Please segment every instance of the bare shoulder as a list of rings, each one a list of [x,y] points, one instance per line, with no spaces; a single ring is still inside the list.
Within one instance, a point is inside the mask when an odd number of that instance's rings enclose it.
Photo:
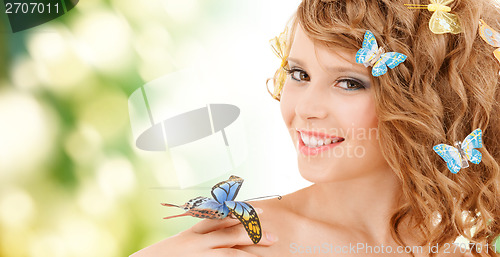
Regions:
[[[296,207],[300,197],[302,189],[292,193],[275,198],[265,200],[253,201],[248,202],[255,208],[259,208],[263,210],[262,217],[270,219],[277,218],[281,219],[296,215]]]
[[[290,212],[290,198],[288,194],[279,198],[274,198],[265,200],[253,201],[248,202],[255,208],[260,208],[264,212],[260,215],[262,219],[270,219],[274,220],[275,218],[280,217],[287,216]]]

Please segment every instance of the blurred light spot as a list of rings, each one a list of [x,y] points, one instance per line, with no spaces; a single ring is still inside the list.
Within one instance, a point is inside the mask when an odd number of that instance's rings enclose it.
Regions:
[[[141,27],[136,34],[137,34],[134,44],[135,44],[135,48],[141,59],[139,70],[139,72],[144,81],[150,81],[170,72],[174,69],[173,59],[170,53],[174,48],[172,40],[168,32],[164,27],[152,22],[145,22]]]
[[[128,67],[132,59],[130,43],[131,33],[126,20],[113,13],[99,10],[87,14],[78,19],[75,23],[74,27],[75,35],[78,40],[78,54],[87,61],[103,71],[111,73],[118,73]]]
[[[153,21],[151,20],[160,20],[165,17],[165,13],[163,9],[160,1],[156,0],[143,0],[139,1],[135,0],[111,0],[111,6],[118,12],[124,15],[132,23],[136,21],[138,22],[142,22],[145,20]]]
[[[49,88],[58,92],[63,92],[70,91],[89,75],[89,68],[77,54],[73,44],[74,40],[70,33],[65,27],[59,26],[52,26],[57,33],[36,33],[30,34],[27,45],[29,52],[33,58],[39,79]]]
[[[17,88],[29,90],[34,89],[39,83],[39,79],[36,75],[36,64],[31,58],[23,57],[16,58],[12,66],[11,70],[11,74],[12,82]]]
[[[64,243],[63,238],[55,235],[49,234],[39,234],[31,238],[29,250],[30,250],[30,257],[64,257],[68,256]]]
[[[1,246],[0,253],[2,257],[9,257],[28,256],[29,250],[26,246],[27,246],[27,238],[30,238],[32,236],[32,232],[26,228],[20,229],[13,229],[8,227],[6,228],[2,228],[0,236],[1,236],[0,245]]]
[[[122,132],[124,128],[128,128],[129,124],[128,111],[128,99],[122,92],[116,91],[112,92],[102,91],[93,99],[90,99],[78,112],[78,117],[80,117],[80,123],[91,126],[99,133],[101,137],[110,140],[121,136],[120,132]]]
[[[159,185],[168,187],[179,188],[178,179],[172,161],[168,152],[151,152],[145,151],[140,149],[135,146],[135,142],[132,138],[130,143],[135,155],[145,164],[139,169],[148,171],[148,174],[152,173],[154,180],[152,183]]]
[[[58,123],[53,113],[52,113],[31,96],[13,91],[0,91],[0,119],[1,123],[0,128],[0,181],[10,177],[15,178],[19,178],[26,177],[24,172],[29,171],[36,171],[45,159],[52,153],[56,131]]]
[[[163,0],[164,4],[165,11],[167,12],[167,15],[177,23],[186,23],[191,21],[198,17],[199,17],[200,13],[198,1],[194,0],[185,0],[181,1],[177,0]]]
[[[8,188],[2,188],[1,192],[0,203],[0,219],[3,226],[8,227],[29,227],[31,221],[35,214],[35,208],[33,200],[31,196],[25,191],[21,189],[15,188]]]
[[[175,54],[174,58],[179,62],[177,64],[181,67],[187,67],[197,63],[201,59],[206,58],[208,51],[206,47],[204,47],[201,43],[193,41],[188,40],[180,43],[178,50],[173,54]],[[210,68],[206,67],[209,71],[213,67],[217,67],[217,64],[221,62],[221,59],[212,60],[216,63],[210,66]]]
[[[98,159],[97,157],[101,152],[101,146],[102,140],[98,132],[92,127],[88,125],[84,124],[79,124],[77,128],[70,133],[66,139],[64,144],[65,150],[67,153],[75,162],[88,165],[93,163]]]
[[[105,216],[109,212],[115,207],[112,201],[108,198],[106,198],[102,191],[94,181],[85,180],[81,182],[82,186],[78,195],[77,202],[80,207],[87,213],[96,216]]]
[[[104,227],[98,226],[94,223],[84,219],[76,217],[71,217],[63,216],[59,224],[60,237],[63,238],[64,245],[67,246],[68,256],[77,257],[102,256],[117,256],[117,242]]]
[[[459,236],[459,238],[458,236],[454,242],[454,244],[458,245],[460,247],[464,246],[467,248],[465,249],[470,249],[469,245],[470,241],[466,238],[463,236]]]
[[[122,157],[115,157],[104,162],[99,168],[97,172],[97,178],[99,186],[106,196],[112,198],[116,198],[127,194],[131,192],[135,184],[135,178],[132,166],[130,162],[126,159]]]

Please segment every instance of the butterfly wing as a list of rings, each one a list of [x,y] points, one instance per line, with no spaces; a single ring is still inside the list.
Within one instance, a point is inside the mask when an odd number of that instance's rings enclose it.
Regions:
[[[482,146],[482,130],[478,128],[468,135],[464,140],[461,145],[462,148],[464,152],[467,157],[472,163],[478,164],[481,162],[482,154],[477,150],[473,148],[481,148]]]
[[[163,219],[173,218],[183,216],[191,216],[199,218],[218,219],[222,219],[226,217],[229,213],[229,209],[224,205],[219,203],[213,199],[205,197],[197,197],[190,200],[185,204],[181,206],[178,206],[170,204],[161,204],[164,206],[174,207],[178,207],[182,208],[187,211],[184,214],[166,217]]]
[[[372,32],[368,30],[365,32],[364,39],[362,44],[362,48],[358,50],[358,51],[355,58],[357,63],[365,63],[369,61],[373,58],[374,58],[378,49],[378,45],[374,36]]]
[[[239,191],[240,188],[244,180],[242,178],[232,175],[228,180],[220,182],[217,184],[213,186],[211,193],[213,197],[218,203],[222,204],[226,201],[230,201],[234,200]]]
[[[379,60],[375,63],[372,69],[372,75],[375,77],[377,77],[386,73],[387,71],[387,67],[384,60],[384,55],[386,54],[383,54]]]
[[[453,173],[456,174],[461,168],[461,158],[458,149],[452,146],[444,144],[438,144],[433,147],[433,150],[440,156],[444,159],[447,164],[448,169]]]
[[[403,54],[395,52],[389,52],[384,55],[384,60],[387,66],[392,69],[393,68],[397,66],[406,60],[407,56]]]
[[[286,46],[286,42],[287,38],[288,30],[286,27],[285,30],[278,36],[270,40],[270,41],[273,51],[279,58],[284,59],[285,57]]]
[[[499,62],[500,62],[500,47],[498,50],[497,48],[494,52],[494,55]]]
[[[362,48],[357,51],[356,56],[355,58],[357,63],[361,63],[362,64],[366,62],[368,62],[368,58],[371,54],[370,55],[370,50],[366,48]]]
[[[387,66],[392,69],[398,65],[406,60],[407,56],[403,54],[395,52],[389,52],[381,55],[380,59],[376,62],[372,70],[372,75],[376,77],[385,74],[387,71]]]
[[[457,16],[454,14],[449,13],[441,11],[435,11],[432,15],[429,22],[429,27],[432,32],[436,34],[450,33],[457,34],[461,32],[461,29],[459,21]]]
[[[254,208],[249,204],[244,202],[234,201],[226,201],[225,204],[229,209],[238,219],[243,225],[253,243],[256,244],[259,242],[262,236],[262,232],[260,222],[256,212]]]
[[[492,46],[496,47],[500,47],[500,34],[488,25],[482,20],[480,20],[481,24],[479,32],[480,36],[484,39],[483,40]]]

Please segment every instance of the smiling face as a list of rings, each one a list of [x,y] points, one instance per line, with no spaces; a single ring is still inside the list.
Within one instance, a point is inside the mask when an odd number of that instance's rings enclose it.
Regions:
[[[382,155],[377,138],[377,118],[370,71],[361,64],[355,63],[355,52],[350,52],[340,48],[323,46],[315,43],[309,39],[299,25],[296,30],[288,59],[287,78],[282,93],[280,103],[282,115],[298,153],[298,165],[302,176],[313,183],[339,181],[364,176],[376,172],[387,172],[389,166]]]

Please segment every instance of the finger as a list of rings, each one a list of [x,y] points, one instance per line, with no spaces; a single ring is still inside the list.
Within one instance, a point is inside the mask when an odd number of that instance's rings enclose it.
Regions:
[[[207,233],[224,228],[233,226],[238,224],[241,222],[236,218],[234,218],[230,219],[226,218],[221,220],[211,219],[205,219],[197,223],[191,227],[191,230],[196,233],[203,234]],[[256,212],[260,215],[263,211],[263,210],[259,208],[255,208]]]
[[[241,250],[232,248],[218,248],[216,249],[212,249],[208,255],[210,257],[236,257],[258,257],[258,256]]]
[[[221,229],[207,233],[206,235],[213,239],[208,241],[206,247],[215,248],[229,248],[238,245],[254,245],[253,241],[250,238],[243,225],[239,224],[234,226]],[[267,233],[263,233],[258,245],[271,245],[275,243],[278,239],[276,236],[268,232]]]
[[[228,227],[234,226],[240,223],[240,221],[236,219],[226,218],[221,220],[213,219],[205,219],[197,223],[191,227],[191,229],[194,233],[203,234],[211,232],[216,230],[221,229]]]

